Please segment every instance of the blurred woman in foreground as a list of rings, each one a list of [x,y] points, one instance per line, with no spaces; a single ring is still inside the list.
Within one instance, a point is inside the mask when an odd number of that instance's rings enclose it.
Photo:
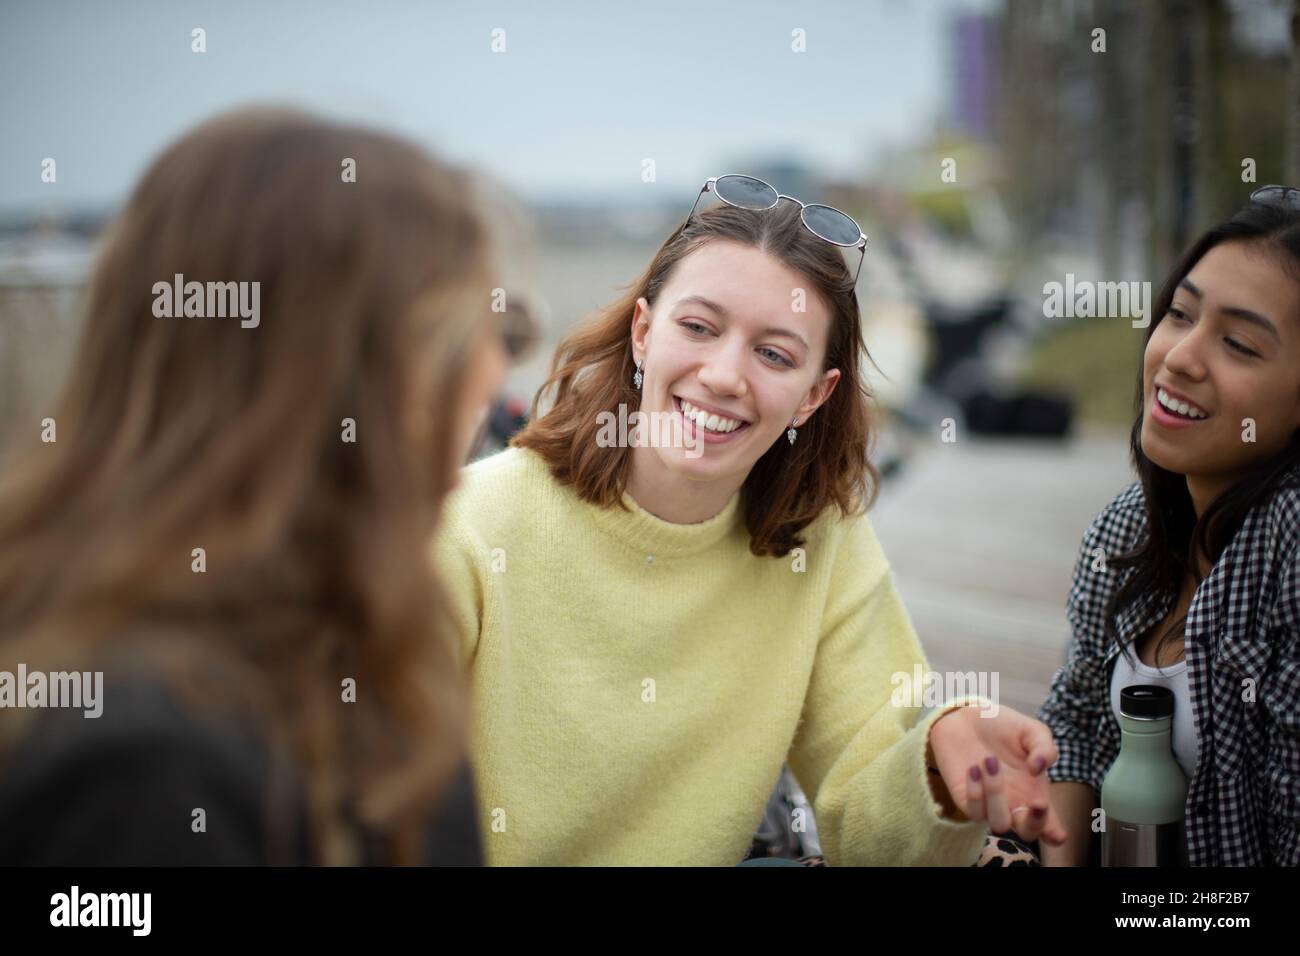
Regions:
[[[154,161],[110,232],[89,287],[84,340],[44,440],[16,459],[0,487],[0,672],[103,672],[102,716],[86,719],[80,710],[0,709],[0,864],[480,862],[473,788],[465,760],[465,703],[448,642],[434,626],[441,597],[430,585],[426,544],[484,406],[503,375],[502,318],[490,311],[496,278],[487,224],[469,198],[470,178],[397,138],[288,111],[257,110],[224,115],[187,134]],[[212,308],[215,283],[238,296],[242,311]]]

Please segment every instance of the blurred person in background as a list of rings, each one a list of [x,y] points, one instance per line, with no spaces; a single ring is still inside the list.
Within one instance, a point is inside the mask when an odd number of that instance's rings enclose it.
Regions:
[[[1039,716],[1053,730],[1061,760],[1049,770],[1054,798],[1070,834],[1064,846],[1042,848],[1046,865],[1083,865],[1100,860],[1092,823],[1101,785],[1120,748],[1119,691],[1130,684],[1167,685],[1176,695],[1171,747],[1189,782],[1184,822],[1189,865],[1300,865],[1300,189],[1274,186],[1259,189],[1241,211],[1194,242],[1171,273],[1156,301],[1139,377],[1130,452],[1140,480],[1119,494],[1093,521],[1082,541],[1067,607],[1073,638]]]
[[[289,111],[257,109],[223,115],[189,132],[153,162],[110,231],[89,288],[83,339],[54,418],[58,437],[18,456],[0,491],[0,671],[103,672],[102,715],[91,719],[73,710],[0,709],[0,864],[480,863],[473,780],[466,758],[465,697],[447,636],[436,624],[441,592],[430,584],[426,542],[506,365],[503,322],[489,307],[497,272],[487,224],[471,196],[471,177],[398,138]],[[157,289],[184,281],[259,283],[260,319],[159,312]]]

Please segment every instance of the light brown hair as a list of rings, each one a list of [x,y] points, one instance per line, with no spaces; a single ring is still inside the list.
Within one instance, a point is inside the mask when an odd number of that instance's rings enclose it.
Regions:
[[[859,309],[851,275],[838,248],[814,236],[801,224],[798,205],[783,202],[771,210],[757,211],[725,205],[700,213],[677,228],[659,248],[645,272],[621,296],[560,342],[548,378],[533,401],[533,421],[510,443],[542,454],[556,480],[573,486],[583,499],[603,507],[620,505],[631,467],[631,449],[598,446],[599,412],[615,412],[623,402],[630,412],[639,408],[640,392],[632,383],[631,322],[637,300],[644,295],[652,308],[678,262],[709,241],[726,240],[746,244],[771,254],[808,279],[814,293],[825,303],[831,317],[822,371],[839,368],[843,377],[825,403],[800,428],[796,446],[779,441],[758,459],[744,483],[742,505],[754,555],[782,556],[802,543],[797,534],[832,504],[845,515],[869,508],[875,496],[879,476],[867,457],[872,434],[872,397],[860,370],[860,356],[870,358],[861,334]],[[546,414],[538,415],[544,402],[554,400]]]
[[[87,292],[83,339],[55,413],[57,440],[17,456],[0,489],[0,663],[150,662],[195,703],[257,719],[304,773],[311,849],[317,862],[355,862],[360,841],[350,807],[386,841],[392,862],[419,862],[426,818],[465,755],[465,704],[453,648],[435,623],[441,605],[426,557],[431,532],[458,465],[453,419],[473,346],[491,325],[492,254],[487,229],[471,199],[470,176],[398,138],[289,111],[258,109],[223,115],[189,132],[155,159],[109,231]],[[153,286],[180,273],[186,281],[259,282],[262,318],[257,328],[242,328],[238,318],[155,317]],[[192,548],[206,550],[206,573],[194,573]],[[342,681],[356,681],[356,703],[342,702]],[[10,719],[1,745],[13,746],[18,724]],[[355,441],[344,441],[344,419],[355,421]],[[343,176],[345,160],[355,162],[355,182]]]

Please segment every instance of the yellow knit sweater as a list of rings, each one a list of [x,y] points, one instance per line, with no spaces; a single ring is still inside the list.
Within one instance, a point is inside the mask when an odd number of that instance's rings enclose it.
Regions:
[[[597,508],[554,480],[538,454],[513,448],[467,467],[447,506],[432,553],[452,606],[453,627],[473,688],[472,754],[479,788],[481,831],[490,865],[736,864],[745,856],[783,762],[787,760],[814,808],[824,854],[830,865],[965,865],[977,859],[988,829],[982,823],[944,819],[929,789],[924,756],[929,725],[945,711],[894,706],[892,675],[929,668],[869,520],[828,511],[806,529],[804,555],[760,558],[750,554],[738,493],[718,516],[684,526],[657,518],[624,495],[629,511]]]

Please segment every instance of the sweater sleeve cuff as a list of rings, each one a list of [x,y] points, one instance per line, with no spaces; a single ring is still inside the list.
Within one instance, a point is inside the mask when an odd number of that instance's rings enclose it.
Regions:
[[[952,701],[926,715],[910,732],[916,735],[910,748],[909,789],[916,792],[911,798],[914,806],[921,808],[928,837],[927,842],[931,850],[931,865],[971,865],[977,860],[984,847],[989,830],[985,821],[957,821],[943,816],[943,809],[935,800],[930,788],[929,775],[926,758],[930,729],[936,721],[946,714],[976,700],[972,698]]]

